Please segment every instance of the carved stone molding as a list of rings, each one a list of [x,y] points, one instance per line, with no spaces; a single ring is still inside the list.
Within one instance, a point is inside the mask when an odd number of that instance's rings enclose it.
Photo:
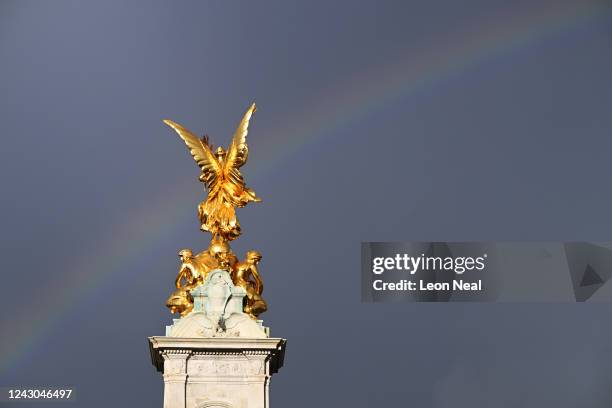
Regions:
[[[203,407],[269,408],[269,386],[270,378],[283,364],[285,345],[285,339],[261,338],[197,338],[151,337],[149,343],[152,360],[156,368],[164,374],[164,408],[199,408]]]

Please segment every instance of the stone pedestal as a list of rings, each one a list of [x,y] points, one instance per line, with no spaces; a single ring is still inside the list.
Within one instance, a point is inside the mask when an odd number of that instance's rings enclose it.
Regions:
[[[164,376],[164,408],[269,408],[269,387],[271,376],[278,371],[283,364],[286,340],[279,338],[269,338],[269,331],[260,320],[256,321],[243,312],[243,302],[246,292],[243,288],[234,285],[228,272],[223,270],[212,270],[202,285],[191,291],[195,306],[189,314],[173,321],[172,325],[166,327],[166,336],[149,337],[149,345],[153,364]]]
[[[271,376],[283,365],[285,346],[285,340],[278,338],[196,338],[150,337],[149,342],[152,361],[158,371],[163,372],[164,384],[164,408],[269,408],[269,388]]]

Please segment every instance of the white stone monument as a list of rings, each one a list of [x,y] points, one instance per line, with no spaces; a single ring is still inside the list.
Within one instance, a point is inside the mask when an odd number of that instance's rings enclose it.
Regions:
[[[263,326],[261,320],[255,320],[243,312],[243,299],[246,294],[244,288],[234,285],[228,271],[217,269],[208,274],[203,284],[191,292],[194,300],[194,308],[190,313],[166,327],[166,336],[156,336],[148,338],[153,365],[163,374],[164,386],[164,408],[269,408],[269,388],[271,376],[279,370],[283,364],[286,340],[281,338],[270,338],[268,329]]]

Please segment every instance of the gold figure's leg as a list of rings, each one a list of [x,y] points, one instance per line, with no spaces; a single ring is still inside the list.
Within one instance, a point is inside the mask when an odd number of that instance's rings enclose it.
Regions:
[[[257,292],[253,286],[249,285],[247,288],[247,301],[243,311],[256,320],[259,315],[267,310],[267,303],[263,299]]]
[[[184,316],[191,312],[193,308],[193,298],[187,289],[183,288],[178,288],[169,297],[166,302],[166,306],[170,309],[171,313],[178,313],[182,316]]]

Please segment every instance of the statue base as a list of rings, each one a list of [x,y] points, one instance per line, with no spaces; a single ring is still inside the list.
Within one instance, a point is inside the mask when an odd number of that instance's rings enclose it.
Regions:
[[[164,385],[164,408],[269,408],[269,385],[271,376],[278,371],[283,364],[286,340],[279,338],[269,338],[269,330],[263,326],[261,321],[256,321],[242,311],[246,292],[243,287],[235,286],[228,271],[218,269],[210,272],[201,286],[191,290],[193,309],[180,319],[174,319],[172,325],[166,327],[166,336],[148,337],[152,361],[157,370],[163,373]]]
[[[248,338],[232,337],[188,338],[166,337],[149,337],[149,346],[153,365],[163,374],[164,384],[164,408],[215,408],[219,407],[232,408],[269,408],[269,387],[271,376],[279,370],[283,364],[286,340],[278,338]]]

